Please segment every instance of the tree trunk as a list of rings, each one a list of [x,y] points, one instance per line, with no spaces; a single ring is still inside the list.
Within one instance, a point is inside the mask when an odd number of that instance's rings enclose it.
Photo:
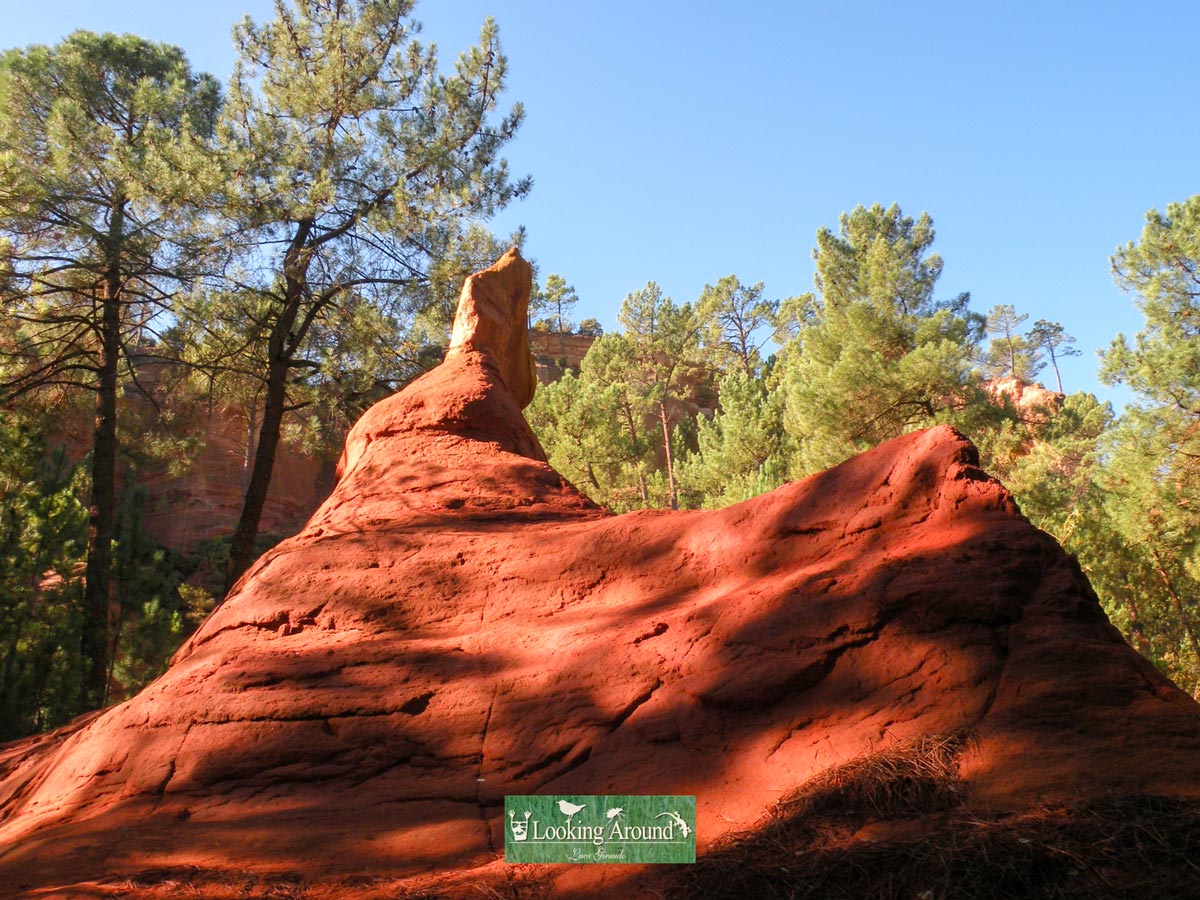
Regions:
[[[668,419],[664,403],[660,403],[660,420],[662,428],[666,467],[667,471],[670,499],[670,508],[674,510],[678,508],[677,492],[673,469],[672,451]]]
[[[1051,362],[1056,378],[1058,393],[1063,394],[1063,389],[1059,369],[1053,347],[1050,347]]]
[[[268,494],[286,404],[286,380],[289,367],[282,355],[282,345],[279,353],[272,351],[268,372],[267,389],[253,465],[246,488],[242,512],[231,541],[230,556],[226,573],[224,591],[227,595],[256,558],[255,546],[262,513]]]
[[[302,342],[307,325],[303,324],[293,333],[305,296],[307,285],[306,274],[312,251],[307,245],[313,226],[311,221],[298,222],[283,261],[284,290],[279,317],[274,322],[268,342],[268,369],[264,405],[254,462],[246,488],[242,513],[232,538],[224,588],[226,596],[255,559],[255,546],[262,513],[267,498],[287,400],[287,380],[291,367],[292,354]]]
[[[631,441],[631,447],[637,456],[639,443],[636,426],[632,410],[627,403],[623,403],[621,409]],[[637,462],[635,466],[640,497],[643,508],[648,508],[648,491],[643,472],[641,462]]]
[[[106,702],[108,682],[109,614],[112,573],[112,543],[115,525],[117,430],[117,396],[120,343],[121,284],[118,271],[111,269],[106,275],[102,299],[100,368],[95,400],[95,418],[92,453],[91,492],[89,507],[89,536],[83,607],[84,617],[81,646],[85,667],[82,698],[85,708],[99,708]]]
[[[244,497],[247,490],[256,448],[255,439],[257,432],[257,402],[252,398],[247,408],[247,430],[242,472],[241,487]]]

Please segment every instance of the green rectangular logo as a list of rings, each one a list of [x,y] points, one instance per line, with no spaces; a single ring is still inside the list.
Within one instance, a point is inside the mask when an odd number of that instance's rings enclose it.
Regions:
[[[653,795],[607,796],[546,795],[542,796],[506,796],[505,801],[505,862],[513,863],[695,863],[695,843],[696,802],[694,796],[665,796]]]

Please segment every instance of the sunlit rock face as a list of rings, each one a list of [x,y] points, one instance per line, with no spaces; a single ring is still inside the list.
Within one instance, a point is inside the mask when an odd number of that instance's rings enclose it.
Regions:
[[[767,808],[807,778],[864,753],[925,735],[970,734],[961,769],[969,802],[985,809],[1019,809],[1040,799],[1124,790],[1192,796],[1200,792],[1200,709],[1121,641],[1073,560],[1022,517],[1005,488],[980,470],[973,445],[947,427],[905,435],[830,470],[725,510],[608,515],[552,471],[519,410],[535,389],[525,332],[530,266],[514,250],[465,284],[450,352],[441,366],[369,411],[348,436],[335,489],[301,532],[264,556],[177,655],[167,673],[130,701],[49,735],[0,747],[0,897],[79,884],[123,884],[124,896],[165,896],[146,873],[209,872],[211,885],[227,884],[229,872],[325,885],[320,896],[375,897],[365,888],[459,890],[504,879],[502,807],[505,794],[695,794],[700,854],[723,832],[753,827]],[[639,871],[592,865],[544,870],[564,895],[635,896]]]

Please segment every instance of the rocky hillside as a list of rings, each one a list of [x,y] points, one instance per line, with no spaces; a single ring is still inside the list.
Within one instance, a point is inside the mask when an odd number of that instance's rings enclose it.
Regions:
[[[1003,487],[980,469],[973,446],[948,427],[906,435],[818,475],[722,511],[607,515],[551,470],[520,412],[536,386],[524,325],[530,267],[514,252],[466,282],[446,362],[366,414],[348,437],[334,490],[300,533],[265,554],[152,685],[130,701],[51,734],[0,747],[0,896],[227,897],[850,896],[851,873],[824,892],[804,894],[793,880],[817,838],[795,825],[795,814],[834,816],[814,872],[895,846],[926,848],[933,834],[962,851],[985,826],[1010,830],[1007,859],[1033,858],[1026,878],[1060,878],[1039,861],[1062,865],[1063,831],[1010,831],[1033,810],[1061,809],[1068,829],[1096,802],[1167,797],[1160,820],[1181,821],[1200,794],[1200,708],[1129,648],[1107,621],[1079,568],[1049,537],[1030,526]],[[699,865],[669,872],[620,866],[510,867],[501,858],[505,794],[696,794]],[[1197,884],[1172,833],[1151,863],[1132,855],[1106,869],[1076,850],[1062,883],[1123,885],[1136,875],[1191,890]],[[857,896],[983,896],[920,880],[949,869],[925,856],[925,868]],[[1125,821],[1118,805],[1090,847]],[[990,843],[970,857],[996,862]]]

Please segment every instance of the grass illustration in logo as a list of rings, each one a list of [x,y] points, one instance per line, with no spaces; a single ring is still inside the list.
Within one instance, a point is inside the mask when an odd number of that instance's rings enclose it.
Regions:
[[[695,797],[651,795],[607,796],[552,796],[508,796],[505,802],[505,860],[511,863],[691,863],[695,861]]]

